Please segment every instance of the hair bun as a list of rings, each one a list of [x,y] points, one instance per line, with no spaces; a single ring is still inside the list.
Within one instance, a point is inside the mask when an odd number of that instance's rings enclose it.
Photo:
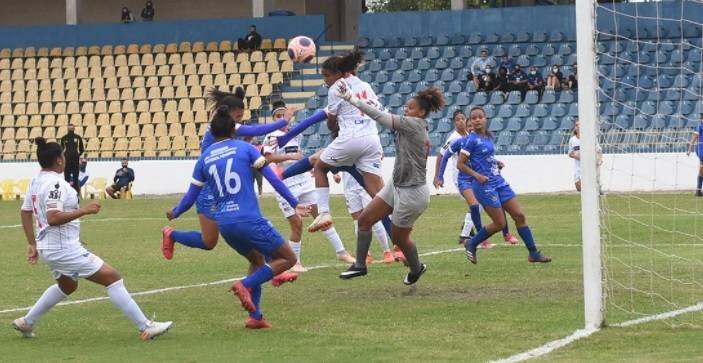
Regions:
[[[236,89],[235,87],[234,93],[233,91],[234,96],[240,98],[240,99],[244,99],[245,97],[245,90],[241,87],[237,87]]]
[[[36,137],[34,141],[38,148],[42,148],[42,147],[46,146],[47,142],[47,141],[45,138],[41,137]]]

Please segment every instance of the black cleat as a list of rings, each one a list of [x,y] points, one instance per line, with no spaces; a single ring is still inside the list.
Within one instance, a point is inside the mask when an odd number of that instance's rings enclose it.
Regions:
[[[353,278],[367,275],[367,267],[358,267],[357,268],[355,264],[352,264],[347,270],[341,273],[340,273],[339,277],[342,279],[351,279]]]
[[[427,269],[427,265],[425,264],[421,264],[421,270],[416,274],[414,274],[410,272],[406,275],[403,281],[404,285],[411,285],[415,284],[426,271]]]

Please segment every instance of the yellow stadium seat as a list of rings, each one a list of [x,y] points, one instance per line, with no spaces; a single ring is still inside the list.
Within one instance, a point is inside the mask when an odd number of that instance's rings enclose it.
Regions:
[[[13,191],[14,187],[14,181],[10,179],[2,179],[4,180],[0,181],[0,186],[2,190],[2,192],[0,195],[2,198],[2,200],[14,200],[14,195]]]
[[[287,43],[286,39],[282,38],[276,38],[274,41],[273,45],[273,49],[278,51],[283,50],[287,48]]]
[[[246,122],[251,120],[251,111],[249,109],[245,109],[243,114],[242,121]]]
[[[173,53],[175,54],[171,54],[168,58],[168,64],[171,65],[182,64],[181,59],[181,55],[177,53]]]
[[[234,53],[230,52],[229,52],[222,54],[222,58],[221,62],[226,64],[229,63],[235,63],[235,57]]]
[[[90,46],[87,51],[87,54],[90,55],[99,55],[101,50],[99,46],[97,46],[93,45],[95,46]]]
[[[43,69],[38,69],[37,72],[36,79],[41,80],[47,80],[50,78],[49,75],[49,69],[47,68],[41,68]]]
[[[28,117],[25,115],[18,115],[16,119],[14,127],[27,127],[28,125]]]
[[[204,42],[201,41],[197,41],[193,43],[190,51],[191,51],[194,53],[201,52],[205,50],[205,46]]]
[[[56,126],[64,126],[68,125],[69,121],[68,115],[64,114],[58,114],[56,118]],[[56,106],[55,109],[56,111]]]
[[[219,50],[218,45],[218,43],[214,41],[210,41],[212,42],[208,42],[205,49],[208,52],[216,52]]]
[[[167,136],[163,136],[158,138],[158,143],[156,148],[158,152],[158,156],[161,157],[169,157],[172,155],[171,152],[171,145],[170,138]]]
[[[193,53],[183,53],[181,57],[181,59],[180,63],[184,65],[192,64],[194,63],[194,59]]]
[[[104,56],[113,54],[113,46],[111,45],[104,45],[100,48],[100,52],[99,53]]]
[[[30,130],[29,135],[29,139],[33,139],[32,140],[38,137],[42,136],[42,129],[39,127],[32,127]]]
[[[23,59],[21,58],[13,58],[11,64],[10,69],[14,70],[23,68]]]
[[[110,101],[108,105],[107,112],[111,114],[121,112],[121,105],[120,101]]]
[[[247,61],[239,63],[239,73],[252,73],[251,63]]]
[[[166,123],[168,124],[179,123],[180,121],[178,112],[172,111],[166,113]]]
[[[118,88],[110,88],[112,89],[108,89],[108,92],[105,98],[105,100],[110,101],[115,101],[120,99],[120,93]]]
[[[184,86],[180,86],[176,88],[175,97],[176,98],[183,98],[188,97],[187,89],[188,88]]]
[[[151,136],[153,137],[146,137],[144,140],[142,148],[143,148],[143,156],[146,157],[155,157],[156,155],[156,141],[155,137]]]
[[[231,62],[233,63],[226,63],[224,73],[228,75],[234,74],[238,74],[239,73],[239,69],[237,65],[238,64]]]
[[[122,125],[123,123],[123,117],[121,113],[115,113],[111,115],[110,120],[110,125],[114,126],[117,125]]]
[[[5,160],[13,160],[15,159],[16,149],[16,144],[15,140],[8,140],[3,142],[2,149],[2,159]]]
[[[118,138],[115,142],[114,147],[115,152],[113,156],[119,158],[123,157],[127,157],[128,153],[128,149],[129,143],[128,139],[127,139],[123,137],[122,138]]]
[[[67,109],[65,113],[70,114],[68,115],[73,114],[80,113],[80,106],[78,102],[76,101],[72,101],[67,104]],[[55,113],[60,113],[57,111],[55,111]],[[56,106],[58,107],[58,103]]]
[[[269,78],[269,74],[267,73],[258,73],[256,77],[256,84],[259,85],[270,84]]]
[[[96,121],[96,125],[101,127],[110,125],[109,124],[109,114],[103,113],[100,114],[99,113]]]
[[[69,124],[74,125],[82,125],[82,115],[80,114],[71,114],[70,117]]]
[[[26,58],[23,64],[23,68],[26,69],[38,68],[37,65],[35,58]]]
[[[221,40],[218,47],[219,51],[228,51],[226,52],[232,51],[232,42],[228,40],[223,40],[222,42]]]
[[[146,79],[145,86],[146,88],[157,87],[159,86],[159,78],[154,76],[151,76]]]
[[[132,66],[130,67],[129,68],[129,76],[132,77],[136,77],[141,76],[143,75],[142,68],[141,66]]]
[[[118,67],[116,72],[115,76],[119,78],[120,77],[129,77],[129,67],[123,66],[122,67]]]
[[[200,80],[198,75],[194,74],[190,74],[192,75],[188,75],[186,82],[186,86],[193,86],[198,85],[200,84]]]
[[[102,139],[111,137],[112,135],[112,131],[110,126],[108,125],[104,125],[99,127],[98,138]]]
[[[103,158],[113,158],[114,143],[113,139],[110,137],[108,137],[101,140],[100,151],[100,157]]]
[[[119,77],[118,80],[118,88],[120,89],[131,88],[131,78],[127,77]]]
[[[132,81],[132,88],[145,88],[145,79],[146,78],[142,77],[137,76],[139,77],[134,77],[134,79]]]
[[[191,63],[186,65],[185,66],[182,74],[188,76],[197,74],[197,67],[196,65]],[[173,66],[172,69],[173,71]]]
[[[97,127],[94,125],[89,125],[85,127],[84,133],[82,136],[87,139],[93,138],[97,137]]]
[[[129,112],[125,114],[124,119],[124,124],[127,125],[137,125],[137,114],[134,112]]]
[[[245,74],[244,77],[242,81],[242,85],[246,86],[255,84],[256,78],[254,74],[252,73],[248,73],[250,74]]]
[[[256,110],[260,109],[262,105],[262,101],[260,97],[256,96],[250,98],[248,108],[251,110]]]
[[[263,61],[263,53],[260,51],[255,51],[251,53],[249,57],[249,62],[253,63],[255,62],[259,62]]]
[[[264,38],[263,40],[262,38],[261,49],[264,50],[271,50],[273,47],[273,41],[269,38]]]
[[[278,58],[279,62],[285,61],[289,61],[291,60],[287,52],[288,51],[280,51],[279,54]]]
[[[224,69],[224,65],[221,63],[216,63],[211,65],[211,71],[212,75],[222,75],[225,73]]]
[[[182,136],[175,136],[173,139],[171,147],[172,153],[173,156],[178,157],[184,157],[186,156],[186,152],[185,148],[186,144],[185,138]]]
[[[126,131],[126,137],[136,137],[140,136],[140,131],[139,126],[135,123],[133,124],[129,124]]]
[[[137,54],[131,54],[127,57],[127,61],[126,64],[117,64],[117,59],[116,62],[116,66],[131,66],[142,65],[144,66],[149,65],[153,65],[153,56],[150,54],[146,54],[142,57],[140,62],[140,56]],[[145,62],[145,58],[149,60]]]
[[[180,64],[176,64],[171,66],[170,70],[168,75],[175,76],[184,74],[183,73],[183,66]]]
[[[98,155],[100,144],[99,139],[92,137],[94,138],[87,138],[86,136],[87,140],[86,147],[87,157],[92,158],[97,157]]]
[[[161,98],[164,99],[172,99],[175,97],[174,94],[174,88],[170,86],[166,86],[161,89]]]
[[[152,123],[155,124],[165,124],[165,114],[162,112],[154,112],[152,116]]]
[[[94,104],[94,108],[93,113],[99,114],[103,113],[107,113],[107,102],[105,101],[99,101]],[[86,112],[88,111],[87,109],[85,113],[89,113],[91,112]]]
[[[136,99],[134,93],[134,89],[132,88],[123,88],[120,97],[121,100],[127,100],[132,99],[132,100]],[[142,97],[142,99],[145,99],[147,97]]]
[[[142,143],[142,141],[140,137],[133,137],[131,138],[130,138],[128,147],[129,153],[129,157],[132,158],[137,158],[141,157]]]
[[[44,127],[48,127],[55,126],[56,124],[56,116],[54,115],[45,115],[43,116],[42,125]]]
[[[112,132],[112,135],[110,135],[114,138],[119,138],[124,137],[126,136],[126,132],[125,127],[123,124],[120,124],[115,126]]]
[[[134,96],[133,99],[136,100],[140,100],[147,99],[147,93],[145,88],[136,88],[134,92]]]
[[[177,111],[182,112],[186,112],[191,110],[191,106],[190,99],[185,98],[180,100],[179,100],[178,104]]]
[[[155,113],[153,112],[159,112],[163,110],[163,106],[162,101],[157,99],[152,99],[149,106],[149,112]]]
[[[22,69],[17,69],[13,71],[12,72],[10,80],[24,80],[24,73]]]
[[[16,129],[15,138],[18,140],[25,140],[29,138],[28,128],[24,127],[22,127]]]
[[[43,132],[42,137],[48,140],[55,139],[57,135],[56,134],[56,128],[54,127],[45,127],[43,130]],[[84,132],[81,133],[84,134]]]
[[[126,100],[122,102],[122,106],[121,111],[123,113],[131,113],[135,112],[135,108],[134,101],[130,100]]]
[[[152,124],[146,124],[142,126],[142,129],[140,135],[142,137],[153,137],[154,135],[154,125]]]
[[[173,123],[169,125],[168,136],[179,136],[183,134],[182,128],[180,123]]]
[[[14,140],[15,138],[15,129],[13,128],[5,128],[3,131],[2,135],[2,139],[3,141],[8,140]]]
[[[139,54],[145,54],[152,53],[152,45],[150,44],[141,44],[143,45],[139,46]],[[156,48],[155,46],[154,48]]]
[[[191,86],[189,92],[189,97],[192,98],[198,98],[203,97],[203,94],[202,87],[198,86]]]
[[[283,61],[280,66],[280,71],[284,73],[292,73],[294,69],[293,67],[293,63],[291,61],[287,60],[285,61]]]
[[[178,52],[191,52],[191,43],[186,41],[182,42],[178,45]],[[168,45],[167,47],[167,54],[168,52]]]
[[[105,67],[114,65],[116,67],[125,66],[129,66],[127,58],[128,57],[123,54],[121,55],[117,55],[114,59],[114,63],[115,64],[105,65],[105,61],[102,62]],[[129,55],[134,57],[138,60],[138,55]]]
[[[220,64],[222,63],[221,58],[221,54],[218,52],[212,52],[208,54],[204,53],[198,53],[203,55],[204,58],[207,57],[207,63],[214,65],[215,64]],[[198,63],[198,59],[196,55],[196,63]],[[206,63],[205,62],[201,62],[204,63]]]
[[[104,100],[106,99],[105,95],[104,88],[98,88],[93,90],[92,99],[93,101],[97,101]]]
[[[4,128],[10,127],[14,127],[15,125],[15,119],[14,115],[8,114],[9,115],[4,115],[2,118],[2,122],[0,125],[2,127],[6,127]]]
[[[102,177],[96,177],[91,180],[84,188],[84,197],[87,197],[91,199],[105,199],[105,190],[107,186],[107,180]]]
[[[199,127],[198,132],[198,136],[200,137],[204,136],[208,129],[209,124],[201,124]]]
[[[200,75],[210,75],[211,73],[210,64],[205,63],[198,66],[197,74]]]
[[[149,101],[143,100],[139,101],[138,102],[135,111],[140,113],[143,112],[148,112],[149,110]]]
[[[167,44],[162,52],[170,54],[170,53],[174,53],[178,52],[178,45],[175,43],[170,43],[168,44]],[[160,53],[160,51],[154,50],[154,53]]]
[[[102,90],[104,94],[105,84],[105,79],[101,78],[93,78],[91,84],[91,89],[96,90],[100,89],[101,90]]]
[[[157,99],[161,98],[161,90],[158,86],[156,87],[150,87],[148,93],[148,99]]]
[[[65,126],[58,126],[57,129],[56,134],[59,135],[66,135],[67,131],[67,126],[63,125]]]
[[[113,49],[113,54],[118,55],[124,55],[126,52],[127,47],[124,45],[116,45]]]
[[[203,110],[199,111],[196,111],[195,116],[195,122],[198,123],[202,123],[204,124],[208,122],[208,115],[207,111]]]
[[[236,61],[237,63],[248,62],[249,60],[249,53],[245,52],[239,52],[236,57]]]
[[[185,148],[189,151],[198,150],[200,149],[200,141],[199,137],[195,134],[191,134],[193,135],[185,135],[186,137],[186,144]]]
[[[26,115],[26,104],[22,103],[20,103],[15,105],[13,112],[16,115]]]
[[[269,83],[267,83],[262,85],[260,91],[259,90],[259,95],[262,97],[270,97],[273,91],[272,85]]]
[[[148,55],[144,55],[142,58],[142,63],[143,65],[147,65],[162,66],[167,65],[167,57],[165,53],[158,53],[153,56],[153,62],[149,59]],[[148,64],[151,63],[153,64]]]
[[[227,87],[227,79],[225,75],[223,74],[219,74],[215,76],[215,78],[213,84],[214,87],[222,89]]]

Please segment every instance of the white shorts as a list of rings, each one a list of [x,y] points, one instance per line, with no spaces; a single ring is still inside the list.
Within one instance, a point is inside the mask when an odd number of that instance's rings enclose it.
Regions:
[[[580,168],[575,168],[574,171],[574,182],[576,183],[580,182],[581,178],[581,172]]]
[[[368,193],[363,188],[361,189],[345,190],[344,193],[346,201],[347,208],[349,213],[352,214],[358,212],[362,210],[370,203],[372,199]]]
[[[102,259],[81,246],[65,249],[46,249],[38,251],[39,256],[52,272],[54,279],[57,279],[62,276],[66,276],[76,280],[79,278],[88,278],[98,272],[104,263]]]
[[[360,171],[382,176],[382,164],[383,150],[378,135],[369,135],[367,136],[344,139],[337,138],[324,149],[320,157],[323,162],[332,166],[350,166],[355,165]]]
[[[311,178],[305,182],[288,186],[288,188],[291,192],[298,200],[301,205],[308,205],[317,204],[317,199],[314,186]],[[282,197],[278,194],[275,194],[280,208],[285,218],[288,218],[296,214],[295,209]]]

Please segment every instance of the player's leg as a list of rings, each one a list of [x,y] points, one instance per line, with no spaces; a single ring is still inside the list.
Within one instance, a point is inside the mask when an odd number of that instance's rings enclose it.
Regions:
[[[290,231],[288,243],[293,251],[296,257],[296,261],[295,265],[290,270],[297,273],[308,271],[303,267],[300,256],[301,255],[302,239],[302,231],[303,227],[302,218],[293,212],[293,215],[287,217],[288,223],[289,221]]]
[[[351,215],[354,221],[355,227],[355,236],[358,232],[358,219],[362,210],[368,206],[372,199],[366,191],[356,190],[351,198],[349,205],[350,211],[355,210]],[[393,263],[395,259],[390,249],[388,235],[382,222],[376,222],[372,227],[373,235],[376,237],[383,252],[383,263]]]
[[[415,244],[410,238],[410,234],[416,221],[428,207],[430,199],[430,195],[429,188],[425,185],[411,188],[400,188],[390,187],[394,190],[393,210],[392,221],[393,219],[392,237],[393,241],[402,251],[406,260],[406,264],[410,270],[404,280],[404,284],[409,285],[416,283],[420,277],[426,270],[426,266],[420,262],[418,252]],[[380,196],[385,197],[385,191],[390,188],[385,188]]]
[[[256,285],[250,289],[252,303],[255,305],[255,311],[249,312],[249,316],[245,322],[245,327],[249,329],[257,329],[270,328],[271,326],[266,319],[264,319],[261,309],[262,285]],[[265,257],[255,250],[253,250],[245,257],[249,260],[250,264],[248,273],[250,274],[254,273],[257,269],[265,264]]]
[[[112,199],[116,199],[115,192],[116,190],[114,185],[109,185],[111,186],[106,187],[105,191]]]
[[[354,258],[346,249],[335,227],[331,225],[331,227],[321,230],[330,244],[333,249],[335,250],[336,258],[340,261],[348,263],[354,262]],[[311,214],[314,219],[319,215],[318,204],[310,204],[311,210]],[[305,204],[304,200],[311,200],[316,196],[310,192],[309,198],[305,197],[300,200],[300,203]]]
[[[34,337],[34,328],[41,317],[47,313],[52,308],[74,292],[78,286],[78,282],[64,275],[59,275],[56,279],[57,283],[47,288],[41,296],[30,309],[26,315],[20,318],[14,320],[12,324],[15,330],[19,331],[26,337]]]
[[[373,225],[380,221],[384,217],[390,215],[392,210],[391,204],[379,195],[377,195],[361,213],[358,220],[357,249],[356,262],[351,265],[348,270],[341,273],[339,278],[348,279],[368,274],[367,273],[365,256],[368,254],[372,238],[372,234],[371,230]]]
[[[551,261],[551,258],[543,255],[541,253],[537,248],[530,228],[527,224],[525,215],[517,199],[513,193],[513,197],[504,202],[503,205],[504,210],[509,214],[515,222],[517,230],[525,245],[529,252],[528,262],[536,262],[547,263]]]
[[[507,216],[504,216],[505,221],[506,219],[506,223],[502,231],[503,237],[506,245],[511,246],[516,246],[519,242],[519,240],[509,232],[509,224],[507,220]],[[504,215],[505,213],[505,209],[503,209]]]
[[[463,244],[470,239],[470,232],[472,227],[475,227],[478,232],[482,227],[480,208],[479,203],[474,194],[471,183],[465,182],[460,182],[459,187],[461,194],[469,206],[469,210],[465,215],[464,224],[459,242]],[[488,238],[479,244],[479,248],[486,249],[494,248],[494,244],[492,244]]]
[[[154,338],[167,332],[172,325],[172,322],[157,322],[148,320],[140,308],[130,295],[128,291],[124,286],[124,282],[118,271],[107,263],[103,263],[99,270],[87,278],[90,281],[106,287],[108,295],[112,303],[125,315],[131,320],[139,330],[141,338],[145,340]]]
[[[411,285],[418,281],[420,277],[426,270],[426,265],[420,262],[418,252],[415,243],[409,238],[412,231],[412,227],[408,228],[405,228],[393,225],[392,231],[393,234],[392,238],[394,242],[402,251],[406,259],[410,271],[404,279],[404,284]]]
[[[700,196],[699,197],[703,196],[703,190],[702,192],[703,182],[703,159],[701,159],[700,162],[699,167],[699,171],[697,181],[696,196]]]
[[[284,179],[307,172],[313,169],[313,165],[314,166],[323,150],[319,150],[314,154],[299,160],[295,162],[284,170],[281,176],[281,179]]]

